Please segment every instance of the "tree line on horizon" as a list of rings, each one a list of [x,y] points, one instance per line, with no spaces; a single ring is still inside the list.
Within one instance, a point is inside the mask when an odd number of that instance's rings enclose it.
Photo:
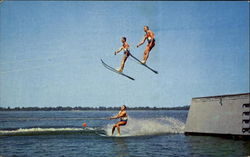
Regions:
[[[96,107],[83,107],[79,106],[75,107],[71,107],[67,106],[67,107],[58,106],[56,107],[12,107],[14,108],[8,107],[0,107],[0,111],[71,111],[78,110],[82,111],[91,110],[120,110],[120,107],[106,107],[102,106]],[[143,107],[127,107],[127,110],[189,110],[189,107],[191,106],[185,105],[187,106],[171,107],[147,107],[149,106]]]

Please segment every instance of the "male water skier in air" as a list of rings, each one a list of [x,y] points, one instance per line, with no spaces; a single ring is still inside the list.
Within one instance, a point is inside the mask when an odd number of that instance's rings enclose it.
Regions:
[[[142,61],[140,61],[144,64],[146,64],[146,62],[149,56],[149,54],[152,49],[155,45],[155,37],[154,33],[150,30],[148,26],[144,26],[144,32],[146,33],[143,39],[137,46],[137,48],[143,44],[144,44],[144,43],[147,39],[148,43],[144,52],[144,56]]]
[[[126,106],[124,105],[120,107],[122,108],[121,109],[117,115],[110,118],[110,120],[112,119],[116,119],[120,118],[120,121],[115,124],[112,129],[112,136],[114,132],[115,130],[115,128],[117,128],[119,137],[120,135],[120,126],[122,126],[126,125],[128,120],[128,116],[126,112]]]
[[[119,69],[117,69],[117,71],[122,72],[124,68],[125,63],[130,54],[129,49],[129,45],[126,41],[126,37],[122,37],[121,40],[122,44],[123,43],[122,47],[118,49],[118,50],[114,52],[115,55],[121,51],[123,50],[124,54],[124,55],[121,61],[121,65]]]

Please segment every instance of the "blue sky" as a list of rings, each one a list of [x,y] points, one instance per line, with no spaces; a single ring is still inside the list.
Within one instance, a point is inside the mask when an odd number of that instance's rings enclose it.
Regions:
[[[129,106],[150,106],[163,107],[180,106],[190,104],[192,97],[219,95],[249,92],[249,2],[170,2],[165,1],[151,2],[117,2],[113,1],[107,2],[76,1],[64,2],[54,1],[24,2],[13,1],[8,2],[4,1],[0,5],[0,107],[33,106],[118,106],[125,103]],[[109,71],[102,66],[100,60],[102,58],[107,63],[114,67],[119,67],[122,54],[114,56],[113,52],[121,46],[120,37],[126,36],[132,53],[141,60],[145,46],[134,48],[141,40],[144,34],[143,25],[148,25],[155,32],[157,45],[151,52],[148,65],[160,72],[156,75],[131,59],[127,61],[124,72],[137,80],[133,81]]]

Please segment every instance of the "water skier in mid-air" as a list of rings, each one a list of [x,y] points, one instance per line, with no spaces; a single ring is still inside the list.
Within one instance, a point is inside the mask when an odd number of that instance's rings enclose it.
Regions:
[[[126,125],[128,120],[128,116],[126,112],[126,106],[124,105],[122,105],[121,109],[117,115],[110,118],[110,120],[112,119],[116,119],[120,118],[120,121],[115,124],[112,129],[112,136],[114,133],[116,127],[117,129],[119,137],[120,135],[120,126],[122,126]]]
[[[154,33],[150,30],[148,26],[144,26],[144,32],[146,33],[143,39],[137,46],[137,48],[143,44],[144,44],[144,43],[147,39],[148,43],[144,52],[143,60],[141,62],[142,64],[146,64],[147,60],[149,56],[149,54],[152,49],[155,45],[155,37]]]
[[[121,65],[119,69],[116,70],[119,72],[123,72],[123,71],[125,64],[126,61],[130,54],[129,47],[129,45],[126,41],[126,37],[122,37],[121,40],[122,44],[123,43],[122,47],[118,49],[118,50],[114,52],[115,55],[121,51],[123,50],[124,54],[124,55],[121,61]]]

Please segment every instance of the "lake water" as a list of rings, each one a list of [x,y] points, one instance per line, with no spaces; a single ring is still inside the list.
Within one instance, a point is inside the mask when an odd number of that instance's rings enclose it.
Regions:
[[[114,115],[119,111],[12,111],[0,112],[0,156],[47,156],[51,157],[56,156],[87,156],[92,157],[96,156],[107,157],[150,156],[154,157],[161,156],[230,156],[250,156],[250,142],[246,141],[227,139],[218,137],[202,136],[186,136],[183,134],[188,111],[132,111],[128,110],[129,120],[126,126],[121,127],[121,132],[122,136],[110,136],[112,125],[118,120],[107,120],[106,118]],[[88,127],[82,127],[82,123],[86,123]]]

